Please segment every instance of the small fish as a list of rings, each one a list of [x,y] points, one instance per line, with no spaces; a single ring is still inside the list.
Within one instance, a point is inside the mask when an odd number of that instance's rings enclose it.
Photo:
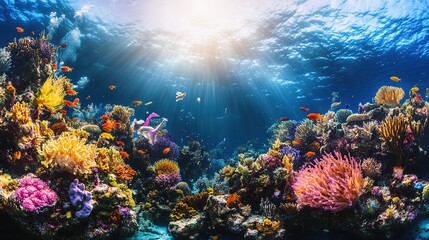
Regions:
[[[126,144],[122,141],[118,141],[116,142],[118,146],[123,146]]]
[[[137,151],[139,155],[147,154],[146,153],[146,151],[140,150]]]
[[[16,160],[14,161],[19,160],[21,159],[21,152],[20,151],[16,151],[13,155],[13,160]]]
[[[348,104],[346,104],[344,105],[347,110],[350,106],[349,104]]]
[[[52,63],[51,65],[53,70],[56,71],[57,69],[57,64],[56,63]]]
[[[32,32],[28,35],[30,36],[34,36],[35,32],[34,34],[34,31],[30,31]]]
[[[411,88],[411,91],[414,92],[418,92],[419,90],[419,88],[418,87],[415,87]]]
[[[62,43],[64,44],[60,44],[58,47],[58,48],[62,48],[63,49],[67,47],[67,43]]]
[[[186,95],[186,94],[184,91],[183,93],[178,91],[177,93],[176,91],[176,102],[181,101],[179,100],[183,100]]]
[[[105,139],[107,139],[114,140],[114,136],[109,133],[101,133],[101,137]]]
[[[300,107],[300,110],[305,112],[309,111],[309,108],[305,107]]]
[[[25,30],[21,27],[16,27],[16,31],[19,33],[23,33],[24,31]]]
[[[86,99],[89,100],[90,99],[90,95],[86,96]]]
[[[281,117],[279,120],[280,122],[287,121],[290,119],[287,117]]]
[[[102,115],[100,118],[104,121],[106,121],[110,119],[111,118],[107,115]]]
[[[67,115],[67,111],[63,109],[61,109],[60,112],[62,115],[62,116],[66,116]]]
[[[150,101],[148,102],[147,102],[144,104],[145,106],[150,105],[154,102]]]
[[[338,106],[342,103],[340,102],[334,102],[331,104],[331,108],[333,108]]]
[[[121,151],[120,154],[121,156],[125,158],[129,158],[130,155],[126,152],[125,151]]]
[[[71,218],[72,216],[72,212],[71,211],[67,211],[65,215],[66,218]]]
[[[61,70],[64,72],[70,72],[74,69],[70,67],[65,65],[61,67]]]
[[[197,97],[197,102],[200,103],[201,102],[201,98],[199,97]]]
[[[307,115],[307,118],[311,120],[316,121],[320,120],[322,117],[323,116],[319,113],[311,113]]]
[[[401,80],[399,77],[395,76],[391,76],[390,78],[391,80],[396,82],[400,82]]]
[[[134,107],[140,106],[142,103],[142,101],[136,100],[137,101],[133,101],[132,104]]]
[[[74,105],[74,103],[68,100],[63,100],[63,102],[66,106],[71,107],[75,106]]]
[[[79,104],[80,100],[79,98],[75,98],[73,102],[74,106],[75,105]]]
[[[307,158],[313,157],[317,154],[313,151],[308,151],[305,155]]]
[[[167,154],[172,151],[171,150],[169,147],[168,147],[163,150],[163,154]]]
[[[279,191],[276,187],[273,194],[277,199],[280,195],[281,191]]]
[[[77,92],[75,90],[71,89],[68,89],[65,91],[67,95],[69,95],[73,96],[77,95]]]
[[[113,90],[117,87],[114,85],[109,85],[109,89],[112,90]]]

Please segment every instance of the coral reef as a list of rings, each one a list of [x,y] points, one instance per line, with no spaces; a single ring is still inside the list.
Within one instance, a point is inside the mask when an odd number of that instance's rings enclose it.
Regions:
[[[395,107],[393,106],[398,106],[405,95],[405,91],[401,88],[390,86],[382,86],[377,92],[374,98],[374,99],[377,104],[384,105],[382,104]]]
[[[85,186],[83,183],[79,183],[79,179],[75,179],[70,185],[68,192],[70,201],[72,205],[72,206],[77,207],[81,204],[81,209],[77,211],[76,212],[76,217],[81,218],[87,218],[90,214],[93,208],[92,201],[91,203],[92,197],[91,192],[85,191]]]
[[[46,207],[51,207],[55,205],[57,200],[57,194],[51,189],[48,187],[47,183],[31,175],[26,176],[20,180],[18,185],[19,187],[15,192],[15,197],[17,201],[21,204],[24,209],[31,212],[38,211]]]

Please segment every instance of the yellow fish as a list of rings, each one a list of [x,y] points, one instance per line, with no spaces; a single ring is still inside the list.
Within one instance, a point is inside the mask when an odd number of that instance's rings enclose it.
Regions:
[[[101,137],[105,139],[107,139],[114,140],[114,136],[113,136],[109,133],[101,133]]]
[[[396,82],[400,82],[401,80],[399,77],[395,76],[391,76],[390,78],[391,80]]]
[[[144,104],[145,106],[149,105],[153,103],[154,102],[150,101]]]
[[[66,212],[65,217],[67,218],[71,218],[72,217],[72,213],[73,212],[70,211]]]
[[[418,92],[419,90],[419,88],[418,87],[415,87],[411,88],[411,91],[414,92]]]

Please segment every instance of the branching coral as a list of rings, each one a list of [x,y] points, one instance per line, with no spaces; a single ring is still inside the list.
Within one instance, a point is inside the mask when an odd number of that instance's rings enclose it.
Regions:
[[[398,106],[400,103],[405,94],[404,90],[401,88],[390,86],[382,86],[377,92],[375,97],[374,99],[376,103],[382,105],[382,104],[392,106]]]
[[[323,155],[322,159],[317,160],[300,171],[296,175],[296,181],[293,185],[294,192],[297,197],[297,203],[301,205],[305,205],[316,208],[320,208],[331,211],[339,211],[351,206],[357,201],[364,183],[361,171],[361,167],[351,155],[343,156],[337,152],[333,154],[327,154]]]
[[[86,140],[73,135],[63,133],[55,140],[49,140],[43,145],[41,150],[39,150],[41,155],[43,155],[44,159],[41,163],[46,167],[51,167],[58,166],[63,170],[69,172],[73,174],[87,174],[91,173],[91,169],[96,166],[95,158],[97,153],[96,150],[96,146],[92,144],[85,144]]]
[[[152,167],[157,176],[164,174],[179,173],[180,171],[179,167],[177,163],[168,159],[163,159],[154,163],[154,164]]]
[[[39,107],[43,107],[47,109],[52,113],[54,113],[62,108],[64,105],[63,101],[65,96],[66,96],[65,89],[67,89],[70,82],[66,77],[62,77],[55,79],[51,76],[47,78],[47,79],[40,89],[36,96],[35,100],[35,104],[39,106]]]
[[[381,123],[379,131],[381,135],[380,140],[384,142],[389,152],[394,153],[396,158],[396,165],[402,165],[403,155],[403,143],[406,138],[407,128],[407,123],[405,118],[402,114],[395,117],[392,116],[388,117]]]

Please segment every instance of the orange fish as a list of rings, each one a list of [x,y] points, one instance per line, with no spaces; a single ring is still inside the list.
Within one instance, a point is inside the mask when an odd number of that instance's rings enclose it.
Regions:
[[[20,160],[21,158],[21,152],[20,151],[16,151],[13,155],[13,160]]]
[[[74,105],[74,103],[68,100],[63,100],[63,102],[66,106],[71,107],[75,106]]]
[[[309,108],[304,107],[300,107],[300,110],[305,112],[310,110],[309,109]]]
[[[140,150],[137,151],[139,155],[142,155],[146,153],[146,151]]]
[[[121,156],[125,158],[129,158],[130,155],[126,152],[125,151],[121,151],[120,154]]]
[[[24,29],[20,27],[16,27],[16,31],[19,33],[23,33],[24,31]]]
[[[104,121],[106,121],[110,119],[111,118],[107,115],[102,115],[100,118]]]
[[[123,146],[126,144],[122,141],[117,141],[116,143],[118,144],[116,145]]]
[[[60,109],[60,114],[61,112],[62,116],[66,116],[67,115],[67,111],[63,109],[61,111]]]
[[[316,155],[316,153],[312,151],[309,151],[304,155],[308,158],[312,157]]]
[[[140,106],[142,103],[141,101],[135,100],[137,101],[133,101],[132,104],[134,107]]]
[[[292,144],[294,147],[302,145],[302,141],[303,142],[301,139],[297,138],[295,138],[292,142]]]
[[[65,65],[61,67],[61,70],[64,72],[70,72],[74,69],[72,68],[71,68],[68,66]]]
[[[172,150],[168,147],[163,150],[163,154],[167,154]]]
[[[111,90],[113,90],[117,87],[114,85],[110,85],[109,88]]]
[[[307,118],[311,120],[316,121],[320,120],[322,117],[323,116],[319,113],[311,113],[307,115]]]
[[[74,105],[80,104],[78,103],[80,102],[79,98],[75,98],[73,102]]]
[[[72,96],[77,95],[77,92],[75,90],[71,89],[67,89],[66,92],[67,95],[71,95]]]
[[[51,65],[53,70],[56,71],[57,69],[57,64],[56,63],[52,63],[52,65]]]

